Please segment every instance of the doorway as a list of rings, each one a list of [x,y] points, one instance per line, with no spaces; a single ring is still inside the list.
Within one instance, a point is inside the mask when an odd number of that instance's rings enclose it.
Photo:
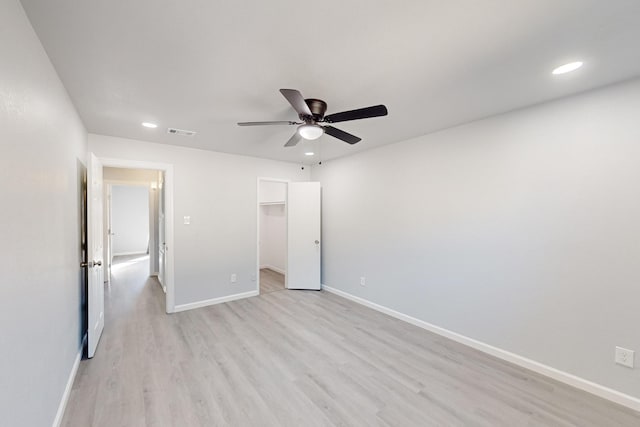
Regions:
[[[258,294],[265,294],[286,289],[287,251],[287,194],[288,182],[280,180],[261,178],[258,182]]]
[[[257,219],[257,264],[256,273],[258,293],[269,293],[274,287],[261,286],[261,276],[267,281],[276,281],[277,290],[287,289],[306,290],[321,290],[320,270],[321,254],[321,188],[319,182],[292,182],[268,178],[258,178]]]
[[[124,264],[130,263],[134,260],[139,263],[144,263],[150,276],[159,276],[159,236],[163,234],[159,223],[160,205],[159,189],[162,175],[161,171],[153,170],[108,167],[104,167],[103,172],[105,194],[104,229],[105,254],[104,256],[106,269],[105,280],[110,284],[116,269]]]
[[[143,254],[148,257],[148,275],[157,277],[164,294],[166,313],[173,313],[175,309],[174,289],[173,285],[174,273],[173,265],[174,259],[172,250],[173,246],[173,166],[169,164],[132,160],[107,158],[100,158],[103,168],[106,173],[104,180],[104,187],[111,188],[110,196],[104,191],[105,205],[110,205],[113,198],[113,188],[118,186],[129,187],[139,187],[144,186],[148,192],[148,248],[135,248],[129,251],[125,250],[119,254],[124,257],[114,261],[122,261],[122,265],[130,265],[126,257],[138,258]],[[103,211],[104,222],[108,224],[104,227],[105,253],[105,260],[110,261],[114,255],[118,258],[118,247],[109,242],[113,237],[117,237],[118,231],[113,225],[109,226],[112,214],[110,210],[111,206],[107,206]],[[111,261],[111,267],[107,261],[105,270],[106,277],[110,277],[112,272],[108,271],[115,262]],[[127,255],[126,252],[135,252]],[[115,232],[115,236],[109,234]]]

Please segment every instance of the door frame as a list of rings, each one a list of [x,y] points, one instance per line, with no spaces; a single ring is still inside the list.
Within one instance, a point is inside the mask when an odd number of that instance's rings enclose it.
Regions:
[[[174,173],[173,164],[123,159],[98,157],[104,167],[111,167],[133,169],[146,169],[163,171],[165,174],[165,229],[166,251],[165,281],[166,291],[165,299],[166,313],[175,313],[174,267],[174,257],[173,253],[175,248],[174,243]]]
[[[260,229],[261,207],[260,199],[261,191],[261,182],[272,182],[283,183],[286,185],[285,196],[285,216],[288,217],[288,187],[291,182],[290,180],[266,177],[257,177],[257,191],[256,204],[257,212],[256,219],[257,217],[256,254],[256,292],[260,295]],[[288,267],[287,263],[288,257],[288,225],[286,220],[285,223],[285,264],[284,268],[285,274],[285,289],[287,289]]]

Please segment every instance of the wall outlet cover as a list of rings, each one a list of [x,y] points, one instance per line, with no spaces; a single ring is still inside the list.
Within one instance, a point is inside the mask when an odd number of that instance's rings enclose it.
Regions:
[[[184,225],[190,225],[190,216],[184,216]]]
[[[237,281],[237,274],[233,273],[235,274],[231,274],[231,279],[230,277],[231,283],[236,283]]]
[[[362,286],[366,286],[366,282],[365,277],[360,277],[360,285]]]
[[[615,363],[631,368],[635,367],[634,366],[634,351],[620,347],[615,347]]]

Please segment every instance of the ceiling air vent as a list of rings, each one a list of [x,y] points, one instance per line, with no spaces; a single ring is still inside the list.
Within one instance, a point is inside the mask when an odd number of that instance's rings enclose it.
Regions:
[[[195,135],[196,133],[195,131],[185,130],[174,128],[168,128],[168,133],[174,135],[187,136],[191,137]]]

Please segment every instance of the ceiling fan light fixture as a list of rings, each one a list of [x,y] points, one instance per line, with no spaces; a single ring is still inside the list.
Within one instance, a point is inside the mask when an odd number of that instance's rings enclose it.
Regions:
[[[323,127],[316,124],[305,124],[298,127],[298,132],[300,136],[307,140],[313,140],[317,139],[323,135],[324,131]]]

